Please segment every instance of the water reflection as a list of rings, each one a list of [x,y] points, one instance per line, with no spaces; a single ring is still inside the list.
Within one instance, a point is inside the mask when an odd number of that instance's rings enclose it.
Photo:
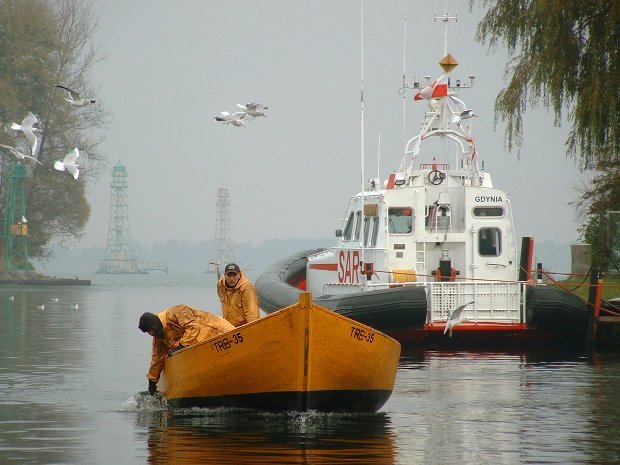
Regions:
[[[147,430],[148,463],[163,464],[228,463],[319,464],[353,463],[358,464],[394,464],[396,459],[395,443],[389,416],[385,413],[367,414],[330,414],[314,412],[288,412],[276,414],[256,411],[225,409],[189,409],[166,412],[157,411],[137,413],[136,423]]]
[[[472,351],[445,352],[437,351],[422,351],[404,356],[399,367],[395,391],[387,407],[400,438],[408,429],[408,436],[417,438],[415,442],[406,442],[399,450],[399,457],[407,456],[420,462],[473,463],[585,463],[595,458],[594,462],[611,463],[620,458],[620,437],[617,420],[620,416],[620,358],[618,354],[601,354],[547,350],[506,352]]]
[[[212,278],[204,275],[122,277],[97,275],[92,287],[0,287],[0,463],[132,464],[257,463],[363,464],[456,463],[620,463],[620,354],[531,350],[508,352],[478,351],[413,351],[402,354],[394,392],[380,413],[359,415],[304,413],[273,414],[226,409],[170,411],[160,399],[136,393],[146,388],[145,375],[150,357],[150,342],[135,328],[141,312],[157,310],[182,302],[208,309],[220,307]],[[78,302],[79,310],[69,308]]]

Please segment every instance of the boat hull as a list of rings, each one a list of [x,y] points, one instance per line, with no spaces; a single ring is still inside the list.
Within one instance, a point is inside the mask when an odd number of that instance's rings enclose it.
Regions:
[[[319,295],[314,297],[316,303],[337,313],[391,335],[395,331],[419,327],[425,323],[427,311],[426,292],[423,287],[413,286],[399,286],[390,288],[336,295]],[[297,300],[305,285],[306,275],[306,265],[308,256],[325,249],[314,249],[300,252],[284,259],[267,268],[255,283],[262,309],[268,314],[290,305]]]
[[[311,303],[308,294],[302,294],[299,303],[200,344],[178,351],[165,360],[165,392],[168,402],[174,408],[189,407],[238,407],[268,410],[377,411],[388,399],[393,389],[400,350],[399,343],[378,331]]]
[[[528,288],[526,306],[527,322],[529,326],[561,334],[569,341],[584,341],[588,326],[588,307],[582,299],[564,290],[543,285],[533,285]]]
[[[397,339],[406,341],[403,347],[414,349],[418,348],[433,349],[516,349],[539,348],[555,348],[582,345],[585,340],[585,333],[578,339],[569,340],[565,335],[559,332],[519,323],[512,324],[508,323],[503,324],[491,323],[464,323],[453,328],[453,335],[444,334],[445,325],[428,325],[401,333],[396,333],[392,336]]]
[[[587,305],[579,298],[563,290],[542,285],[532,285],[527,288],[525,314],[519,318],[502,321],[486,321],[482,318],[476,318],[454,327],[452,337],[445,333],[445,319],[429,323],[427,319],[427,292],[425,287],[408,285],[339,295],[320,295],[315,297],[315,302],[338,313],[383,332],[407,346],[439,348],[444,347],[531,347],[578,346],[585,344],[587,335],[588,313]],[[324,249],[315,249],[300,252],[277,262],[266,270],[255,283],[263,311],[270,313],[288,305],[298,297],[306,283],[306,266],[308,256]],[[447,290],[447,298],[452,298],[454,290]]]

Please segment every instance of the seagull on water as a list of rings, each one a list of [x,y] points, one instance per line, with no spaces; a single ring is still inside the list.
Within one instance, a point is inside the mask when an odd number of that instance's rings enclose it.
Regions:
[[[73,178],[77,180],[79,175],[79,165],[75,163],[80,154],[78,148],[74,148],[74,150],[70,152],[66,155],[62,161],[58,160],[54,162],[54,168],[59,171],[63,171],[67,170],[73,177]]]
[[[249,103],[244,105],[237,103],[236,105],[243,110],[243,112],[252,117],[266,116],[264,110],[267,110],[269,107],[259,103]]]
[[[236,112],[231,114],[225,110],[214,117],[214,120],[218,122],[222,122],[225,124],[231,124],[238,127],[245,126],[245,122],[241,119],[245,117],[245,112]]]
[[[0,147],[4,148],[10,151],[18,160],[31,159],[38,163],[42,165],[42,163],[32,156],[24,154],[13,147],[1,144],[0,143]]]
[[[50,299],[52,300],[50,301],[55,302],[59,302],[59,298],[55,297]]]
[[[96,103],[96,99],[85,98],[81,98],[80,94],[76,91],[64,86],[60,85],[56,85],[54,86],[66,90],[70,98],[65,97],[64,99],[71,105],[77,107],[83,107],[90,104]]]
[[[27,116],[23,120],[21,124],[13,123],[11,124],[11,128],[17,131],[23,132],[26,137],[30,146],[32,155],[35,156],[37,151],[38,143],[38,139],[35,132],[40,132],[39,128],[34,126],[40,122],[33,113],[29,111]]]
[[[465,307],[469,305],[474,303],[473,301],[462,305],[453,310],[448,319],[446,323],[446,328],[445,326],[444,335],[449,331],[449,337],[452,337],[452,328],[462,323],[466,319],[461,318],[461,314]]]
[[[72,305],[71,304],[70,309],[77,310],[79,309],[79,305],[77,303]]]
[[[37,305],[37,309],[39,310],[43,310],[45,309],[45,305],[43,304],[41,305]]]
[[[9,299],[10,301],[14,301],[15,299],[15,297],[14,296],[10,296]]]

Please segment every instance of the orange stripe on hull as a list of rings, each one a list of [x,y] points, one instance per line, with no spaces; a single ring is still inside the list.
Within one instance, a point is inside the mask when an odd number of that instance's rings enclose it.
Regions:
[[[329,271],[337,271],[337,264],[325,263],[321,263],[323,264],[310,264],[309,267],[311,269]]]
[[[523,331],[528,330],[528,325],[524,323],[501,323],[483,322],[473,323],[462,323],[452,328],[453,332],[462,331],[472,331],[476,332],[493,331]],[[443,332],[445,329],[445,323],[439,324],[424,324],[424,331],[434,331]]]

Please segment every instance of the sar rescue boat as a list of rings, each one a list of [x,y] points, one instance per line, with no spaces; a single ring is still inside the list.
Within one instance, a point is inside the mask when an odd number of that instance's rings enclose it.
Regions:
[[[235,407],[274,411],[292,410],[299,411],[311,410],[353,412],[374,412],[380,409],[390,397],[394,384],[401,349],[399,343],[381,332],[331,311],[313,303],[309,293],[301,293],[296,304],[209,340],[177,351],[167,357],[164,364],[165,376],[165,397],[172,408],[201,407]]]
[[[376,178],[370,180],[363,190],[350,198],[344,219],[336,231],[337,244],[329,248],[304,251],[286,258],[266,269],[256,282],[262,310],[269,313],[291,303],[299,292],[311,291],[318,303],[385,332],[402,342],[435,343],[540,342],[547,344],[563,341],[578,343],[585,341],[588,316],[585,301],[567,292],[531,283],[533,239],[523,238],[520,257],[513,221],[512,206],[507,194],[493,184],[491,174],[483,169],[472,129],[474,114],[461,98],[459,93],[474,84],[463,85],[451,75],[458,62],[448,53],[439,63],[445,73],[426,86],[403,84],[403,89],[416,88],[414,100],[428,103],[419,132],[406,143],[400,166],[382,182]],[[452,334],[444,334],[451,311],[469,302]],[[442,18],[446,28],[450,16]]]

